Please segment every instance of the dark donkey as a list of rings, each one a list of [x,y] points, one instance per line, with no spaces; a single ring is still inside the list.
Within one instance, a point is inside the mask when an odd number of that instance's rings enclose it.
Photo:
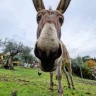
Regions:
[[[69,54],[65,46],[60,39],[61,37],[61,27],[63,23],[64,19],[64,16],[62,15],[66,10],[71,0],[60,0],[60,2],[56,10],[50,10],[52,9],[46,10],[44,4],[42,0],[33,0],[34,5],[36,10],[37,10],[38,14],[37,15],[37,21],[38,25],[37,34],[37,43],[36,41],[34,52],[37,58],[39,59],[40,63],[40,67],[42,71],[46,72],[50,72],[50,89],[53,90],[53,71],[56,70],[56,77],[58,81],[58,88],[59,96],[63,96],[63,92],[61,84],[62,74],[62,70],[66,75],[66,77],[68,82],[68,86],[70,89],[70,84],[68,76],[68,73],[66,71],[65,66],[67,67],[69,74],[70,79],[71,79],[72,86],[74,89],[74,86],[72,78],[72,72],[70,59]]]

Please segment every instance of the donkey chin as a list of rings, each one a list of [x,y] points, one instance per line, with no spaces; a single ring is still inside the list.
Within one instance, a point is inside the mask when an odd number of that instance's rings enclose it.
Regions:
[[[60,43],[58,47],[55,51],[51,50],[50,51],[48,55],[48,52],[45,50],[41,50],[37,45],[36,43],[34,52],[37,58],[39,58],[40,62],[40,69],[45,72],[51,72],[55,70],[56,70],[57,66],[55,62],[61,55],[62,53],[61,47]]]

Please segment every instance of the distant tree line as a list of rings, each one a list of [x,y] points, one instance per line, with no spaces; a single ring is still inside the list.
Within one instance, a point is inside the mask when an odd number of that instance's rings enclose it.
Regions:
[[[91,58],[90,56],[86,56],[82,57],[78,56],[77,57],[73,59],[71,57],[72,66],[73,74],[78,76],[82,78],[91,79],[96,79],[96,58]]]

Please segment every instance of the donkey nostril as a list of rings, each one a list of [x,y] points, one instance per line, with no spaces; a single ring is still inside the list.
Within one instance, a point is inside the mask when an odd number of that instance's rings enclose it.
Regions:
[[[39,50],[40,50],[37,45],[37,42],[34,49],[35,56],[39,58],[40,59],[41,58],[41,54]]]
[[[59,48],[57,50],[55,54],[55,59],[59,58],[62,54],[62,52],[61,45],[59,43]]]

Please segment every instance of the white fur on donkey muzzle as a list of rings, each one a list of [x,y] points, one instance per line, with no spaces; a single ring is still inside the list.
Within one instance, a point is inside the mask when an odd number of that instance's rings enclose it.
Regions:
[[[56,66],[54,66],[55,60],[61,56],[62,52],[60,41],[58,39],[57,35],[57,31],[54,24],[46,23],[43,28],[41,32],[40,36],[37,41],[35,46],[35,50],[34,50],[36,57],[38,57],[41,61],[41,67],[43,68],[40,68],[44,71],[49,72],[54,70],[57,68],[53,68]]]
[[[40,36],[37,41],[38,44],[37,45],[41,50],[45,50],[47,53],[48,56],[50,52],[50,49],[52,51],[56,51],[54,50],[58,49],[59,45],[59,41],[57,35],[57,31],[54,24],[46,23],[43,28],[41,32]]]

